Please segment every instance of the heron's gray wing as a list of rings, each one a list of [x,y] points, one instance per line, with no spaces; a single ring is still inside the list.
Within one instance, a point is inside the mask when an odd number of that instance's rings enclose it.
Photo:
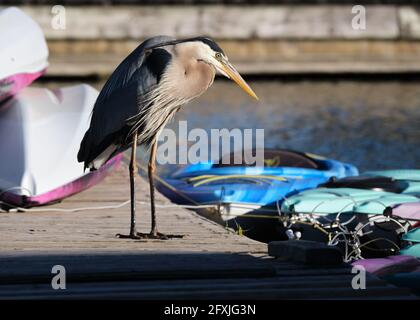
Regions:
[[[149,92],[158,85],[160,78],[171,58],[171,54],[162,48],[155,48],[149,52],[148,48],[155,47],[160,44],[173,40],[172,38],[161,36],[149,39],[144,42],[135,49],[116,69],[112,74],[102,89],[94,105],[90,126],[82,141],[78,155],[78,162],[85,162],[85,166],[99,155],[121,135],[127,130],[127,120],[140,112],[142,107],[142,98]]]
[[[101,91],[97,101],[99,104],[115,93],[117,91],[126,87],[131,82],[135,79],[134,75],[141,69],[144,63],[146,55],[147,49],[173,40],[175,39],[170,37],[164,36],[157,36],[146,40],[137,47],[134,51],[130,53],[116,69],[107,81]]]

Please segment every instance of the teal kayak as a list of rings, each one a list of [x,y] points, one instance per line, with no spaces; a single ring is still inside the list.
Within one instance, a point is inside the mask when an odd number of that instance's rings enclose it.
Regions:
[[[420,228],[415,228],[406,233],[402,238],[403,240],[411,242],[420,243]]]
[[[386,208],[404,203],[411,203],[420,202],[420,170],[391,170],[387,171],[371,171],[355,178],[351,177],[341,179],[327,183],[316,189],[304,191],[287,199],[282,205],[282,212],[287,213],[291,213],[295,212],[300,213],[326,214],[347,213],[356,213],[372,215],[379,215],[383,214]]]
[[[420,243],[418,243],[404,248],[400,250],[400,254],[403,255],[410,255],[415,257],[420,258]]]

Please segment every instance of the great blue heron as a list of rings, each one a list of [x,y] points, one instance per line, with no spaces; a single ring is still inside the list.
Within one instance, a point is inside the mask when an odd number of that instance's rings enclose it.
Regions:
[[[236,82],[240,87],[253,97],[258,99],[256,95],[231,64],[221,48],[212,39],[201,37],[179,40],[164,36],[158,36],[149,39],[140,44],[114,71],[102,89],[95,103],[89,128],[85,134],[78,153],[78,162],[84,162],[84,167],[93,170],[98,168],[113,156],[131,147],[131,158],[129,167],[131,196],[131,222],[129,235],[123,237],[136,239],[141,238],[166,238],[166,236],[158,232],[155,213],[154,180],[157,144],[157,138],[159,133],[180,107],[206,91],[213,82],[216,71]],[[136,231],[135,184],[135,178],[137,174],[136,161],[136,145],[150,146],[150,156],[148,168],[151,202],[151,234],[141,234]]]

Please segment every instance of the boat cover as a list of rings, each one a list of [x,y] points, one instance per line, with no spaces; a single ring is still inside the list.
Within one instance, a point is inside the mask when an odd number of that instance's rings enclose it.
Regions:
[[[79,146],[85,132],[89,126],[91,112],[98,93],[95,89],[87,85],[79,85],[70,87],[53,90],[42,88],[26,88],[13,98],[8,100],[0,110],[0,152],[2,159],[2,166],[0,166],[0,200],[14,205],[27,206],[43,204],[60,199],[87,188],[102,179],[105,173],[120,161],[121,156],[112,159],[104,166],[100,170],[89,173],[84,171],[83,164],[77,162],[77,154]]]
[[[48,49],[46,41],[40,26],[30,17],[16,7],[10,7],[0,11],[0,102],[27,86],[44,73],[48,65]]]

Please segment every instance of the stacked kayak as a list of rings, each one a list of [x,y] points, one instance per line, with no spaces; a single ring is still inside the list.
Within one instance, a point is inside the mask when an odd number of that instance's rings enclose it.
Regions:
[[[368,272],[380,277],[397,286],[404,287],[411,289],[415,294],[420,295],[420,259],[414,257],[410,255],[398,255],[396,256],[391,256],[383,258],[358,260],[352,263],[353,266],[362,267]]]
[[[283,202],[281,209],[283,214],[290,217],[306,217],[306,222],[311,218],[315,219],[318,230],[320,225],[330,227],[328,232],[323,234],[310,227],[295,226],[305,239],[331,242],[332,235],[341,233],[346,239],[341,242],[352,241],[353,253],[360,253],[348,258],[363,257],[381,257],[393,254],[397,254],[406,242],[412,242],[413,237],[407,238],[416,231],[407,232],[411,229],[415,228],[420,220],[420,170],[389,170],[387,171],[371,171],[360,176],[329,181],[316,189],[304,191]],[[416,244],[412,244],[409,248],[401,250],[401,254],[411,254],[406,250],[418,251]],[[330,228],[335,223],[336,229]],[[347,230],[347,235],[343,230]]]
[[[112,159],[104,166],[100,170],[88,173],[84,172],[83,164],[77,162],[77,154],[81,140],[89,125],[89,121],[93,106],[98,94],[97,90],[87,85],[76,86],[52,90],[41,88],[26,88],[13,98],[5,101],[0,109],[0,153],[2,157],[2,166],[0,166],[0,200],[3,205],[25,207],[40,205],[59,200],[90,187],[101,180],[109,170],[118,164],[121,156]]]
[[[420,228],[415,228],[407,233],[401,238],[409,244],[401,250],[399,254],[406,255],[410,255],[415,257],[420,258]]]
[[[353,266],[361,266],[367,271],[378,276],[383,277],[389,276],[397,273],[414,272],[420,272],[420,260],[412,256],[408,255],[397,255],[395,256],[390,256],[382,258],[357,260],[352,263]]]
[[[418,170],[415,175],[413,174],[410,179],[405,179],[399,176],[394,177],[382,175],[382,172],[371,172],[356,177],[352,177],[326,183],[316,189],[303,192],[283,203],[282,210],[286,212],[296,211],[302,213],[330,214],[339,213],[351,213],[382,214],[387,207],[397,206],[403,203],[415,203],[419,201],[418,195],[420,195],[420,170]],[[388,172],[391,176],[392,171]]]
[[[420,222],[420,202],[411,202],[413,203],[407,202],[409,203],[402,203],[395,205],[390,208],[390,214],[391,214],[398,217],[412,221]]]
[[[352,264],[364,267],[367,271],[376,275],[397,286],[409,288],[416,294],[420,295],[420,228],[418,228],[420,221],[420,199],[416,202],[406,202],[389,206],[384,212],[385,215],[401,219],[400,221],[407,221],[414,226],[411,230],[401,236],[401,244],[402,248],[399,252],[399,255],[385,257],[378,259],[364,259],[356,261]],[[388,177],[394,177],[404,179],[417,179],[416,172],[408,170],[400,171],[386,171],[376,172],[376,174],[381,174]],[[413,184],[411,190],[406,188],[405,193],[409,192],[415,194],[420,195],[420,194],[413,189]]]
[[[358,174],[357,169],[351,165],[322,157],[289,150],[272,150],[266,149],[264,157],[266,166],[262,167],[242,165],[235,165],[217,164],[213,162],[190,165],[184,167],[165,179],[161,179],[157,184],[158,190],[175,203],[186,205],[217,205],[219,210],[202,209],[200,213],[216,221],[241,230],[248,236],[263,241],[285,239],[285,233],[278,230],[279,224],[273,222],[273,218],[278,219],[278,207],[284,199],[302,190],[313,188],[333,177],[339,178]]]
[[[23,88],[27,86],[44,73],[48,65],[48,49],[45,38],[41,29],[36,22],[18,8],[12,7],[0,11],[0,103],[9,97],[17,93]]]

